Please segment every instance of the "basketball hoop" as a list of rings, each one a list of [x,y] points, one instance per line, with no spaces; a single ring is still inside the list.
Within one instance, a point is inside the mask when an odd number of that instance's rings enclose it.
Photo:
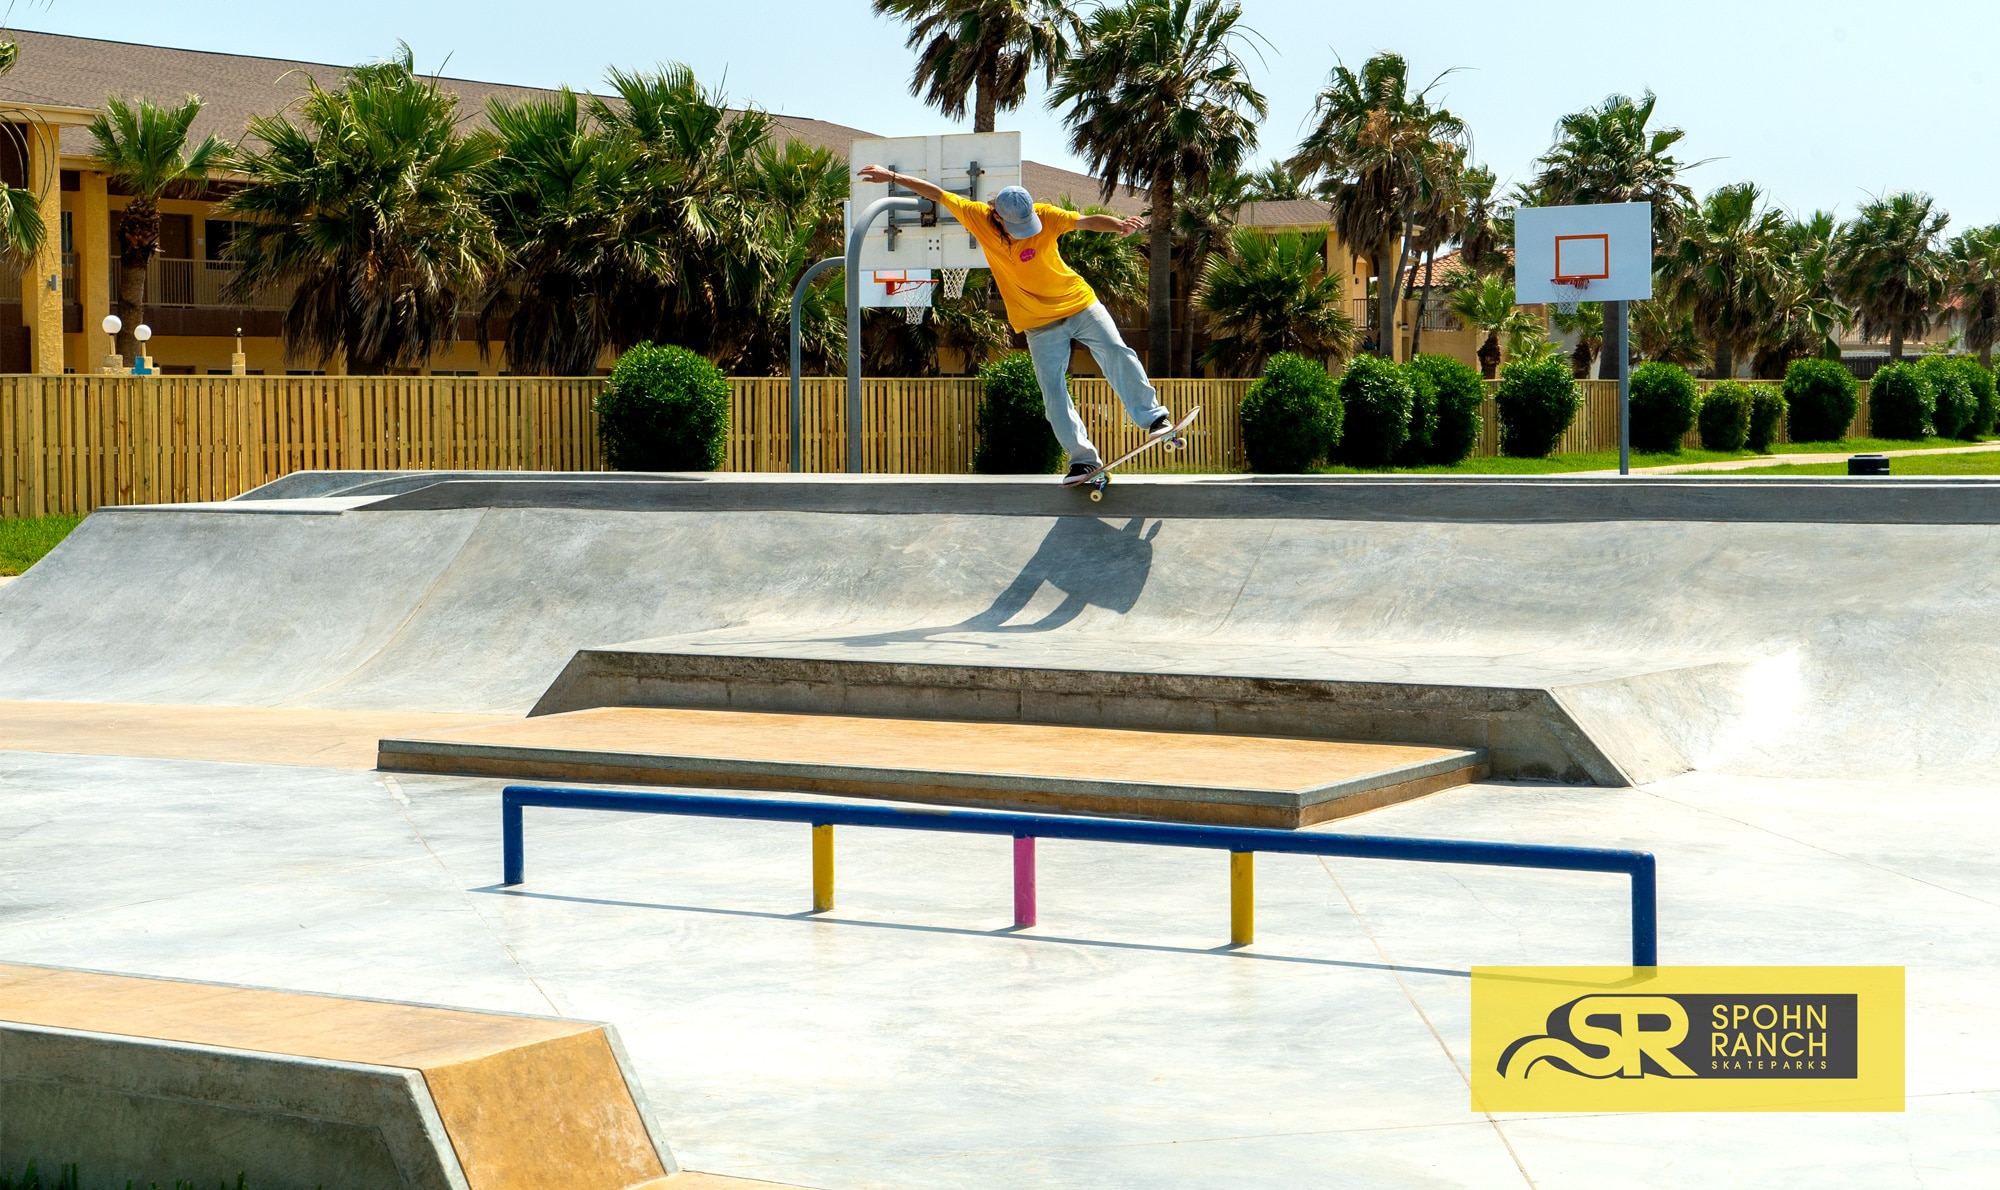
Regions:
[[[1557,312],[1566,316],[1575,314],[1584,298],[1584,294],[1590,284],[1590,277],[1555,277],[1551,283],[1561,289],[1567,289],[1571,296],[1560,298],[1554,303]]]
[[[944,296],[948,299],[955,300],[962,297],[970,269],[966,268],[948,268],[942,269],[943,279],[942,288]]]
[[[923,322],[927,307],[919,304],[911,304],[903,307],[906,323],[911,326],[920,326]]]

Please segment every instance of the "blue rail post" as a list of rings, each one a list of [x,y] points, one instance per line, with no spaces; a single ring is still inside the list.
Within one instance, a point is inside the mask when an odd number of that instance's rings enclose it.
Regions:
[[[1625,874],[1630,880],[1632,966],[1657,966],[1656,859],[1647,852],[1547,845],[1332,834],[1046,815],[785,801],[735,797],[510,786],[503,789],[503,884],[518,884],[522,879],[524,849],[521,810],[527,806],[805,823],[815,827],[815,853],[824,827],[828,908],[831,904],[831,828],[836,825],[1008,836],[1031,843],[1039,837],[1222,850],[1241,854],[1247,876],[1252,852],[1265,852]]]

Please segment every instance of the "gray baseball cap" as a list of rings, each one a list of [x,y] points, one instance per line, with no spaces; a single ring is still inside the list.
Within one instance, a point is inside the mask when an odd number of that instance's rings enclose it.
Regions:
[[[994,195],[993,207],[1009,235],[1016,239],[1030,238],[1041,233],[1042,224],[1034,208],[1033,198],[1027,190],[1019,186],[1007,186]]]

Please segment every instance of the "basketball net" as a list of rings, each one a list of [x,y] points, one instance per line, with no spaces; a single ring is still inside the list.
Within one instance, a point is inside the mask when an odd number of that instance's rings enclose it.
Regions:
[[[956,300],[962,297],[970,269],[964,268],[946,268],[942,270],[944,296],[948,299]]]
[[[1565,299],[1560,299],[1554,304],[1557,312],[1566,316],[1575,314],[1584,298],[1583,296],[1588,287],[1588,280],[1580,278],[1575,279],[1553,278],[1551,284],[1569,289],[1571,296]]]
[[[913,303],[903,307],[904,315],[907,323],[912,326],[917,326],[923,323],[927,307]]]

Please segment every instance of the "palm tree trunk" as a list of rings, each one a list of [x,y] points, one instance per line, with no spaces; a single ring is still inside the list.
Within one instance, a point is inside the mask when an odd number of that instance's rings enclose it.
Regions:
[[[1903,359],[1904,336],[1900,329],[1891,331],[1889,338],[1890,349],[1889,353],[1891,362],[1899,362]]]
[[[1714,378],[1720,380],[1734,379],[1735,366],[1733,342],[1726,338],[1719,338],[1715,344],[1713,354],[1713,364]]]
[[[142,351],[134,331],[144,320],[144,301],[149,263],[158,245],[159,215],[156,201],[149,196],[140,195],[134,197],[121,216],[119,228],[121,274],[119,290],[121,328],[116,337],[114,350],[130,365]]]
[[[1982,368],[1990,371],[1992,367],[1992,343],[1987,343],[1979,349],[1979,361]]]
[[[975,86],[974,133],[994,132],[997,111],[998,87],[998,63],[990,60],[980,67]]]
[[[1185,377],[1193,377],[1194,341],[1194,329],[1192,321],[1192,295],[1193,281],[1190,275],[1195,269],[1193,261],[1187,261],[1187,268],[1180,270],[1180,291],[1176,302],[1178,309],[1180,330],[1176,374]]]
[[[1432,274],[1434,262],[1435,248],[1425,252],[1424,279],[1416,310],[1416,317],[1412,338],[1411,355],[1413,359],[1418,354],[1423,326],[1423,317],[1432,286]]]
[[[1497,332],[1489,331],[1487,338],[1476,354],[1479,361],[1484,379],[1491,380],[1495,378],[1501,354]]]
[[[1166,377],[1171,373],[1171,238],[1175,179],[1171,170],[1162,170],[1156,177],[1152,188],[1149,253],[1147,373],[1153,377]]]
[[[1395,332],[1394,316],[1400,279],[1398,273],[1401,263],[1396,247],[1398,238],[1393,233],[1385,236],[1378,247],[1376,268],[1378,281],[1377,353],[1381,358],[1393,360],[1395,352],[1394,336]]]

